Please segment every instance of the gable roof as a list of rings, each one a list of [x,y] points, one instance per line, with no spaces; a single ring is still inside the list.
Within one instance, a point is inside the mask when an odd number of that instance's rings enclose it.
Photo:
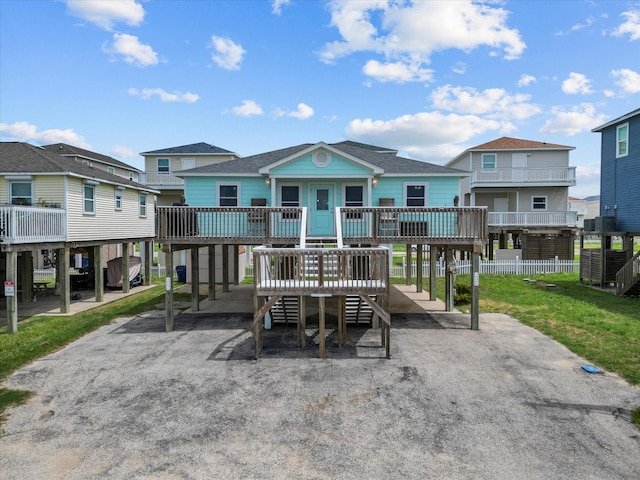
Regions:
[[[106,155],[101,154],[63,143],[58,143],[42,146],[45,150],[65,156],[74,156],[93,160],[132,171],[141,172],[141,170],[126,163],[118,160]]]
[[[473,147],[466,150],[465,152],[479,150],[519,150],[524,149],[528,150],[533,149],[573,150],[575,147],[549,143],[515,138],[511,137],[501,137],[501,138]]]
[[[24,175],[67,175],[101,181],[117,185],[122,185],[155,193],[159,192],[139,183],[128,179],[82,163],[64,156],[54,153],[46,149],[22,142],[0,142],[0,174],[5,175],[19,174]]]
[[[167,148],[140,153],[140,155],[171,154],[209,155],[230,155],[239,156],[235,153],[203,142]]]
[[[227,162],[199,167],[179,172],[177,176],[228,175],[233,174],[255,176],[260,175],[260,170],[304,153],[312,149],[326,147],[335,152],[370,165],[386,174],[421,174],[455,176],[467,176],[469,172],[397,156],[397,151],[348,141],[331,144],[320,142],[313,144],[307,143],[268,152],[246,157],[242,157],[232,162]]]
[[[640,115],[640,108],[621,116],[602,125],[591,130],[593,132],[600,132],[606,128],[613,125],[624,121],[636,116]]]

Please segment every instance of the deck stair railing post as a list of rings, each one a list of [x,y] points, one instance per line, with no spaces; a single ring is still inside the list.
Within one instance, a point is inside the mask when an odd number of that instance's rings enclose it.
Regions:
[[[631,291],[634,287],[640,291],[639,283],[640,285],[640,250],[616,273],[616,295],[624,295]]]

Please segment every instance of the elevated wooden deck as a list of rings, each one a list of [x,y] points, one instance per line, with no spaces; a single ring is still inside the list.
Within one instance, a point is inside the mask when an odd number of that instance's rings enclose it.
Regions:
[[[369,306],[382,321],[381,328],[381,339],[382,347],[386,347],[386,357],[390,358],[390,314],[388,305],[389,291],[389,251],[385,248],[276,248],[258,247],[253,250],[254,260],[254,319],[252,329],[254,340],[254,355],[257,360],[262,343],[263,319],[273,306],[285,296],[297,296],[302,306],[306,296],[318,297],[319,307],[319,349],[321,358],[325,357],[325,314],[324,301],[326,297],[339,296],[343,304],[347,295],[356,295]],[[343,345],[346,339],[346,324],[344,308],[339,308],[338,331],[339,346]],[[304,308],[299,308],[298,333],[300,345],[306,344]]]

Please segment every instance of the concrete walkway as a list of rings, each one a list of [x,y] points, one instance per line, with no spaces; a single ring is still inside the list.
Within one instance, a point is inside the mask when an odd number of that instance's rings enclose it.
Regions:
[[[37,393],[26,405],[13,409],[0,442],[0,478],[5,479],[401,479],[636,479],[640,477],[640,432],[630,421],[630,410],[640,404],[640,391],[611,373],[589,374],[580,368],[587,363],[554,341],[506,315],[480,314],[480,331],[469,331],[469,315],[445,312],[423,294],[417,299],[400,285],[393,290],[392,359],[385,360],[378,330],[350,326],[348,345],[340,349],[329,321],[326,360],[317,358],[317,330],[309,320],[306,349],[296,347],[296,326],[275,325],[266,335],[260,360],[252,361],[250,286],[232,286],[232,292],[202,303],[201,312],[176,315],[175,332],[164,332],[164,311],[152,311],[136,317],[121,319],[18,371],[7,380],[8,387],[29,389]]]

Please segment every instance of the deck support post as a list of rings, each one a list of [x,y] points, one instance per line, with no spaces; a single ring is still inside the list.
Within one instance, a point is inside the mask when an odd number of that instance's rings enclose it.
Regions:
[[[240,272],[239,259],[239,245],[235,244],[233,246],[233,264],[234,268],[233,275],[233,284],[235,285],[239,285]]]
[[[429,295],[429,301],[436,301],[437,274],[437,249],[434,245],[430,245],[429,254],[429,288],[430,286]]]
[[[92,248],[93,252],[93,259],[94,281],[94,293],[96,302],[104,302],[104,276],[102,266],[102,246],[99,245]]]
[[[405,272],[406,282],[404,283],[408,286],[411,285],[412,281],[412,257],[411,244],[406,244],[406,254],[405,259],[406,257]]]
[[[479,303],[480,269],[480,252],[482,247],[479,245],[475,245],[472,253],[471,272],[471,330],[479,330]]]
[[[199,248],[195,247],[191,249],[191,290],[192,304],[191,308],[193,312],[199,311]]]
[[[144,241],[143,244],[145,264],[144,265],[144,272],[143,285],[147,286],[151,285],[152,270],[154,254],[154,249],[152,241]]]
[[[423,290],[423,244],[417,244],[416,247],[416,292],[421,293]]]
[[[66,246],[58,250],[57,258],[58,258],[56,267],[60,273],[59,277],[60,287],[60,313],[70,313],[70,278],[69,274],[70,262],[70,249],[68,243]]]
[[[208,300],[215,300],[215,284],[216,280],[215,271],[216,264],[215,259],[215,245],[210,245],[208,248],[208,268],[209,272],[208,279]]]
[[[130,291],[129,270],[129,244],[130,243],[126,242],[122,244],[122,293],[127,293]]]
[[[446,284],[445,288],[446,292],[445,299],[445,311],[450,312],[454,311],[454,273],[455,265],[453,259],[453,250],[447,246],[445,249],[445,268],[446,272],[445,274]]]
[[[13,282],[13,294],[6,297],[7,333],[12,334],[17,333],[18,329],[17,289],[17,252],[13,251],[8,251],[6,254],[6,282]]]
[[[31,250],[22,252],[22,260],[21,264],[22,270],[22,297],[21,299],[22,303],[31,303],[34,301],[33,286],[33,254]]]
[[[229,245],[224,243],[222,250],[223,250],[222,257],[222,274],[223,292],[227,293],[231,290],[229,290]]]
[[[320,358],[325,358],[325,300],[325,296],[320,295],[322,296],[318,296],[319,312],[319,354]]]
[[[165,251],[165,264],[166,268],[165,287],[165,322],[166,332],[171,332],[174,328],[173,296],[173,252],[170,245]]]

